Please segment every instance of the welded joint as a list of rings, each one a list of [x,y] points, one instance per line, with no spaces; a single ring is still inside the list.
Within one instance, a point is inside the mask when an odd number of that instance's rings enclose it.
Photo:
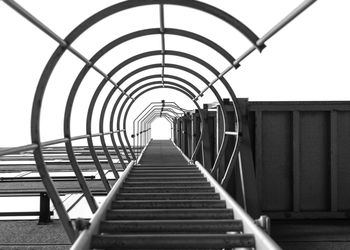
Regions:
[[[266,45],[263,43],[259,43],[259,40],[258,40],[255,45],[257,49],[260,53],[266,48]]]
[[[87,66],[91,68],[91,67],[95,64],[90,61],[90,60],[86,63],[87,65]]]
[[[232,67],[236,69],[238,69],[241,65],[238,60],[234,60],[231,64]],[[220,78],[221,78],[220,74],[219,77]]]

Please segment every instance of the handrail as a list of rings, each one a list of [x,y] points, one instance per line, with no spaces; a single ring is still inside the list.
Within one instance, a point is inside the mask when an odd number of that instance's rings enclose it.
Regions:
[[[51,146],[57,144],[63,143],[68,141],[72,141],[84,139],[91,137],[96,137],[110,134],[119,133],[126,130],[122,129],[124,130],[109,131],[109,132],[93,134],[76,136],[69,138],[63,138],[47,141],[40,143],[40,147],[44,147]],[[29,145],[25,145],[14,147],[9,148],[1,150],[0,151],[0,156],[8,155],[11,154],[15,154],[23,152],[35,150],[38,146],[38,144],[27,144]]]
[[[256,41],[256,43],[249,48],[238,58],[232,62],[230,66],[229,66],[210,82],[210,84],[199,93],[195,98],[196,99],[197,99],[203,95],[209,88],[209,87],[213,85],[223,77],[234,68],[237,69],[240,65],[241,62],[251,54],[251,53],[260,48],[263,48],[265,42],[273,36],[304,11],[314,3],[318,0],[304,0],[301,4],[294,9],[283,19],[269,30],[266,34]]]
[[[241,220],[243,224],[243,229],[244,233],[253,234],[255,238],[255,250],[281,250],[281,249],[268,234],[265,233],[260,227],[256,225],[254,221],[241,207],[224,189],[213,177],[198,161],[195,161],[195,164],[197,167],[210,183],[211,185],[219,195],[221,199],[225,201],[227,208],[232,209],[234,213],[235,219]],[[174,145],[186,160],[190,163],[192,162],[173,141]]]
[[[36,144],[29,144],[27,145],[20,146],[16,147],[12,147],[7,149],[0,150],[0,156],[2,156],[10,154],[14,154],[22,152],[30,151],[35,149],[39,146]]]
[[[93,235],[98,233],[99,231],[100,222],[103,221],[106,216],[106,211],[110,208],[111,204],[115,198],[116,194],[118,193],[121,186],[127,177],[132,168],[142,157],[151,140],[147,144],[143,149],[137,160],[138,161],[131,161],[126,168],[123,173],[118,180],[114,185],[112,189],[108,194],[104,202],[103,203],[94,214],[90,221],[90,224],[88,228],[81,232],[79,236],[72,246],[70,250],[84,250],[90,248],[91,240]]]
[[[240,206],[223,188],[207,171],[197,160],[195,164],[201,172],[204,175],[214,188],[217,193],[219,193],[221,200],[225,200],[227,208],[231,208],[233,210],[235,219],[242,220],[244,233],[253,234],[255,238],[255,245],[256,243],[255,250],[281,250],[281,248],[273,241],[271,237],[267,234],[258,226],[254,222],[254,221]]]
[[[151,138],[149,141],[143,149],[140,154],[138,158],[137,159],[136,163],[138,164],[144,153],[149,144],[152,140]]]
[[[107,211],[110,207],[113,201],[121,186],[127,177],[130,171],[134,165],[136,161],[131,161],[126,168],[123,173],[114,185],[110,192],[108,194],[105,200],[102,204],[98,209],[91,219],[89,228],[81,232],[79,236],[71,248],[71,250],[83,250],[90,249],[91,240],[93,235],[98,233],[99,230],[100,222],[103,221],[106,216]]]

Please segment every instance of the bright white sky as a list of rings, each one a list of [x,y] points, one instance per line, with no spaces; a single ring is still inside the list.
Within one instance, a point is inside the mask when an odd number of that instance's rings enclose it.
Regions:
[[[350,34],[349,30],[350,18],[350,1],[346,0],[333,1],[319,0],[304,13],[266,43],[267,47],[262,54],[256,52],[243,62],[241,68],[228,74],[227,78],[238,97],[246,97],[252,100],[349,100],[349,82]],[[48,37],[0,1],[0,115],[2,119],[0,126],[0,146],[12,146],[30,143],[30,111],[35,88],[44,66],[57,45]],[[159,27],[159,15],[157,6],[149,6],[126,11],[103,20],[73,43],[73,47],[89,58],[100,48],[117,37],[136,30]],[[81,22],[96,12],[117,2],[110,0],[101,1],[71,0],[48,1],[42,0],[18,0],[19,3],[63,38]],[[69,53],[65,53],[52,75],[44,100],[44,108],[42,114],[42,141],[63,137],[62,121],[65,102],[71,86],[83,63]],[[165,6],[165,26],[190,30],[208,37],[224,47],[237,58],[251,45],[235,31],[214,18],[203,13],[180,7]],[[244,0],[206,0],[206,2],[223,9],[243,22],[260,37],[298,5],[302,0]],[[114,66],[132,55],[148,50],[160,49],[160,36],[151,36],[144,39],[138,39],[110,52],[97,65],[106,72],[110,71]],[[79,90],[74,107],[72,134],[77,135],[85,134],[85,115],[90,98],[101,78],[96,72],[90,72]],[[166,35],[166,48],[181,50],[201,57],[221,71],[228,66],[218,55],[198,43],[181,38]],[[146,95],[136,103],[131,112],[136,116],[150,101],[175,101],[181,106],[190,109],[195,108],[185,97],[175,92],[166,90],[157,90]],[[161,57],[154,57],[147,60],[142,60],[134,64],[132,68],[150,63],[160,63]],[[158,135],[167,137],[169,132],[164,122],[158,122]],[[195,65],[173,57],[167,57],[166,62],[182,64],[194,68]],[[116,82],[125,74],[131,71],[130,67],[121,71],[113,78]],[[200,104],[216,101],[212,95],[207,93]],[[196,67],[197,71],[212,80],[214,76],[200,68]],[[109,85],[97,103],[101,104],[110,89]],[[195,79],[184,75],[203,90],[204,86]],[[179,71],[168,69],[166,73],[179,74]],[[127,129],[131,128],[130,123],[134,118],[130,116]],[[147,73],[161,73],[159,69]],[[142,76],[139,75],[130,80],[136,80]],[[98,129],[95,121],[94,132]],[[216,86],[222,91],[220,83]],[[94,115],[96,122],[99,114]]]

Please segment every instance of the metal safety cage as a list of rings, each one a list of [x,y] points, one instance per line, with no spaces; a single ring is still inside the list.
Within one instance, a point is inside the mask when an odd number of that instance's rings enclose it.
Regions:
[[[2,0],[9,6],[45,33],[59,44],[44,68],[36,89],[32,108],[31,121],[31,130],[32,144],[2,151],[0,155],[31,150],[33,151],[38,171],[45,187],[54,205],[71,242],[75,241],[77,234],[65,209],[46,166],[42,150],[45,146],[64,142],[72,167],[90,207],[94,213],[97,209],[97,205],[85,181],[76,158],[72,141],[80,139],[86,139],[95,165],[107,192],[112,190],[103,170],[96,152],[92,137],[100,138],[102,147],[115,178],[119,178],[104,136],[110,136],[115,151],[122,167],[127,169],[124,157],[129,165],[137,158],[128,139],[126,123],[131,106],[143,95],[150,91],[163,88],[179,92],[190,99],[197,108],[202,122],[204,118],[198,100],[210,89],[221,106],[221,110],[224,122],[223,139],[213,166],[205,166],[211,173],[215,173],[221,160],[229,136],[235,136],[234,150],[232,154],[223,179],[218,180],[224,187],[233,169],[233,162],[238,159],[240,139],[242,130],[241,117],[237,99],[225,76],[231,69],[237,69],[242,61],[255,50],[261,51],[265,47],[264,43],[309,6],[317,0],[306,0],[289,15],[260,38],[256,35],[246,26],[233,16],[215,7],[199,1],[177,0],[131,0],[115,4],[98,12],[80,24],[63,39],[13,0]],[[64,138],[48,142],[41,142],[40,122],[43,98],[52,73],[62,56],[67,50],[85,63],[72,85],[65,108],[64,121]],[[132,8],[150,5],[159,5],[159,27],[151,29],[146,29],[130,33],[114,40],[102,48],[89,59],[71,46],[75,40],[100,21],[110,16]],[[188,31],[164,27],[164,5],[176,5],[191,8],[213,16],[226,23],[239,32],[253,45],[236,59],[227,51],[214,42],[198,34]],[[131,57],[118,65],[107,74],[95,65],[100,58],[114,48],[133,39],[153,34],[158,34],[161,38],[161,48],[157,51],[148,51]],[[76,95],[84,78],[91,69],[104,78],[97,87],[89,105],[86,123],[86,135],[72,137],[71,130],[72,109]],[[179,51],[166,50],[166,35],[173,35],[190,38],[205,45],[219,54],[230,64],[224,71],[220,72],[211,65],[198,57]],[[138,60],[155,55],[162,55],[161,63],[151,64],[138,68],[127,74],[120,81],[115,82],[112,78],[118,71]],[[172,64],[165,62],[168,55],[185,58],[205,67],[208,71],[215,75],[214,79],[210,81],[194,70],[182,65]],[[96,108],[96,102],[107,82],[113,86],[103,104],[99,119],[99,134],[91,135],[92,114]],[[229,121],[221,95],[215,88],[214,84],[219,81],[222,83],[229,95],[235,116],[235,124],[233,132],[227,130]],[[201,91],[189,81],[179,76],[164,73],[168,67],[193,75],[205,88]],[[132,76],[155,68],[161,68],[161,75],[147,75],[131,84],[124,89],[120,87]],[[192,155],[192,159],[198,152],[203,136],[207,136],[205,127],[201,126],[201,136]],[[119,95],[110,114],[106,114],[107,107],[116,91]],[[104,123],[106,115],[109,122],[110,131],[104,133]],[[147,127],[153,118],[151,118],[143,125]],[[154,78],[152,83],[143,83]],[[180,84],[171,81],[176,80],[182,83]],[[137,88],[131,91],[132,86]]]

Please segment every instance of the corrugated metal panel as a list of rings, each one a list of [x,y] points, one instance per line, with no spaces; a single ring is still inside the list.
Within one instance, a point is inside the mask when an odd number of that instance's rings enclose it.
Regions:
[[[350,102],[249,102],[249,123],[255,160],[256,174],[262,207],[264,211],[273,217],[284,218],[334,218],[347,217],[350,206],[350,201],[348,193],[350,189]]]

